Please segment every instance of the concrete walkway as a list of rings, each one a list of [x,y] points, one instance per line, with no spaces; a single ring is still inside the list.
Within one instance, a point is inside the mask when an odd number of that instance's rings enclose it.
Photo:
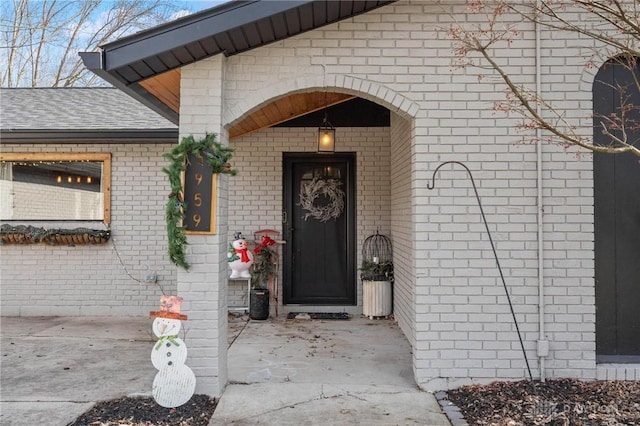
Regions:
[[[311,321],[289,320],[250,322],[241,332],[230,348],[228,356],[229,384],[219,403],[210,425],[232,424],[237,425],[298,425],[303,424],[376,425],[451,425],[432,394],[419,391],[413,379],[410,346],[396,325],[392,321],[355,318],[348,321]]]
[[[43,425],[52,426],[68,424],[98,401],[136,394],[150,395],[150,390],[156,371],[150,361],[150,351],[156,339],[151,332],[149,319],[142,317],[1,317],[0,322],[0,360],[1,364],[0,413],[0,425],[24,426]]]
[[[373,425],[450,425],[432,395],[418,390],[413,380],[410,347],[393,322],[356,319],[345,321],[247,321],[231,318],[229,329],[229,384],[211,421],[212,425],[362,424]],[[0,425],[66,425],[98,401],[133,395],[149,395],[156,372],[148,357],[155,340],[150,329],[151,320],[144,317],[71,317],[25,318],[3,317],[0,321]]]

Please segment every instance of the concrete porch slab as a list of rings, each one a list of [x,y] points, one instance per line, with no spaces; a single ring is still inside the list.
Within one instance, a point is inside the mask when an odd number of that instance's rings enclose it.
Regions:
[[[272,425],[327,424],[336,425],[450,425],[432,394],[402,387],[342,385],[279,383],[261,383],[249,385],[228,385],[209,425],[233,424],[238,425],[253,425],[257,424]]]
[[[247,321],[245,316],[229,317],[229,383],[210,424],[404,424],[449,425],[432,394],[419,391],[413,380],[410,346],[392,321],[357,318],[347,321]],[[156,371],[149,359],[155,338],[151,332],[151,319],[144,317],[1,317],[0,322],[1,381],[0,396],[0,424],[23,425],[66,425],[97,402],[129,395],[149,395]]]
[[[283,425],[324,423],[329,424],[399,424],[450,425],[433,395],[418,389],[413,378],[410,346],[394,322],[387,320],[373,320],[357,317],[347,321],[283,320],[250,321],[237,337],[228,352],[229,384],[222,397],[210,424],[274,424]]]

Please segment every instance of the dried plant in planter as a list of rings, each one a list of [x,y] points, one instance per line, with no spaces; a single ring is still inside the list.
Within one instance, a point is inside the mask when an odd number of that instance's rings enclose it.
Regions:
[[[27,226],[23,225],[14,226],[7,224],[3,224],[0,229],[0,244],[32,244],[43,243],[51,245],[73,245],[96,244],[105,244],[109,239],[111,234],[109,229],[100,230],[85,228],[53,228],[49,229],[42,227]]]
[[[253,263],[251,267],[251,284],[253,289],[267,289],[269,280],[275,273],[278,260],[278,254],[270,247],[276,244],[276,241],[267,236],[263,236],[260,245],[254,249],[254,253]]]
[[[361,265],[361,268],[359,268],[362,280],[367,281],[387,281],[394,282],[393,272],[394,274],[394,267],[392,261],[385,261],[377,263],[370,261],[364,260]]]

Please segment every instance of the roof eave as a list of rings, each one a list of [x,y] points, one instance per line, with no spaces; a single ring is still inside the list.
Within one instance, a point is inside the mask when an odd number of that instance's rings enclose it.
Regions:
[[[220,54],[230,56],[319,28],[369,11],[392,3],[398,0],[385,0],[332,2],[323,0],[292,0],[282,1],[245,0],[231,2],[140,32],[100,46],[101,52],[81,52],[80,55],[86,67],[97,75],[174,123],[179,124],[179,111],[171,108],[145,89],[140,83],[171,70]],[[261,22],[269,22],[270,28],[269,37],[263,38],[261,33],[252,37],[244,37],[244,28],[251,28]],[[294,23],[291,31],[289,24],[283,22],[285,16],[290,16]],[[275,16],[282,18],[279,25],[272,23]]]
[[[116,142],[119,143],[154,143],[158,144],[163,143],[169,143],[174,144],[178,142],[179,134],[177,127],[172,129],[124,129],[120,130],[106,129],[62,129],[58,130],[44,129],[0,129],[0,138],[4,144],[49,143],[74,143],[83,142],[106,143]]]
[[[233,2],[199,12],[181,19],[146,30],[100,46],[103,51],[109,56],[105,64],[105,69],[111,71],[160,54],[170,50],[211,36],[213,27],[217,35],[239,27],[245,24],[247,20],[257,21],[313,2],[313,0],[261,1],[254,0]],[[223,51],[218,53],[228,54]],[[140,56],[144,51],[144,57]]]
[[[104,80],[143,104],[178,126],[179,123],[179,114],[173,110],[138,84],[137,83],[129,85],[126,84],[103,68],[104,60],[104,51],[102,52],[78,52],[85,66],[92,72]]]

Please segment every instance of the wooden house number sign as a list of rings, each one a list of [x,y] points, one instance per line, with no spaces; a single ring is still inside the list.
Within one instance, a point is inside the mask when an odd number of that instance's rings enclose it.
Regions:
[[[217,175],[213,174],[211,167],[207,165],[199,155],[189,154],[187,157],[187,162],[184,174],[184,201],[186,205],[185,216],[183,224],[186,234],[215,234],[216,218],[216,187]]]

